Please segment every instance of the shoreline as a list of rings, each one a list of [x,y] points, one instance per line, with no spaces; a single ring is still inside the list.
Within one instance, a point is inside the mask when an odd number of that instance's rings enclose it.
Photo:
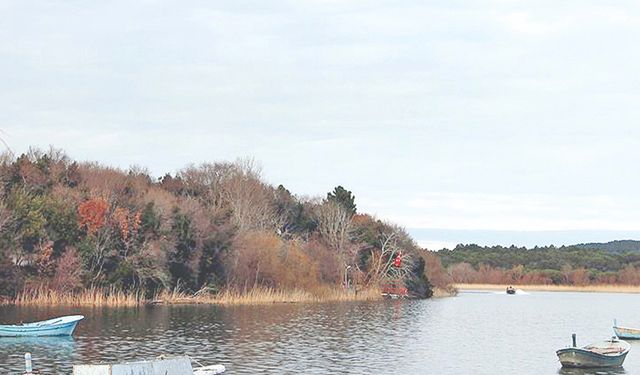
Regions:
[[[90,289],[74,293],[64,293],[47,290],[39,290],[19,294],[16,298],[3,300],[0,304],[18,306],[62,306],[85,307],[135,307],[155,305],[217,305],[221,306],[244,305],[279,304],[342,302],[361,301],[375,301],[384,299],[381,293],[377,288],[359,290],[356,292],[337,289],[331,290],[323,290],[313,293],[302,290],[277,290],[266,288],[258,288],[243,292],[227,290],[217,294],[175,292],[165,291],[157,294],[151,298],[144,298],[140,292],[104,291],[96,289]]]
[[[567,292],[601,293],[623,293],[640,294],[640,286],[632,285],[613,285],[605,284],[578,286],[576,285],[545,285],[541,284],[537,285],[500,284],[499,284],[471,284],[461,283],[452,285],[459,290],[506,290],[507,286],[511,285],[517,289],[525,291]]]
[[[258,288],[243,292],[227,290],[217,294],[200,293],[191,294],[183,292],[177,292],[165,291],[157,294],[151,298],[144,298],[140,292],[104,291],[96,289],[90,289],[74,293],[64,293],[47,290],[36,290],[20,294],[15,298],[8,298],[0,299],[0,305],[23,306],[60,306],[83,307],[134,307],[160,305],[206,305],[229,306],[277,304],[320,303],[381,301],[386,299],[378,288],[359,289],[357,292],[338,289],[325,289],[314,293],[302,290],[278,290],[266,288]],[[440,299],[457,295],[457,290],[452,288],[440,288],[434,287],[431,299]]]

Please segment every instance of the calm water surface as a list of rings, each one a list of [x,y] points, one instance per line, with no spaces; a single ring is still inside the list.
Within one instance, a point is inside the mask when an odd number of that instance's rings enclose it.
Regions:
[[[82,313],[86,316],[73,338],[0,339],[0,374],[19,374],[24,370],[23,355],[27,350],[33,353],[35,367],[47,374],[70,374],[73,363],[153,357],[162,354],[187,354],[206,364],[225,364],[229,374],[279,373],[332,374],[336,373],[417,374],[572,374],[596,373],[561,370],[554,350],[570,345],[572,332],[577,333],[579,346],[610,337],[613,317],[625,325],[640,326],[640,296],[627,294],[557,293],[532,292],[528,295],[510,296],[488,292],[465,292],[454,298],[422,301],[387,301],[371,303],[291,304],[232,307],[200,306],[161,306],[132,309],[89,309],[0,307],[0,321],[7,323],[44,319],[57,315]],[[640,343],[633,343],[623,369],[599,373],[640,374]]]

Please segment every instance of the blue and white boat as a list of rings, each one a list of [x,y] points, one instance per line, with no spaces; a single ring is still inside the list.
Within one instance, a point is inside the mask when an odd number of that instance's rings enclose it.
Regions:
[[[0,337],[24,337],[47,336],[71,336],[79,321],[85,317],[81,315],[75,315],[73,316],[65,316],[38,322],[28,323],[17,325],[0,325]]]
[[[614,322],[613,329],[616,336],[621,339],[640,340],[640,329],[635,328],[625,327],[618,326],[617,322],[615,319]]]

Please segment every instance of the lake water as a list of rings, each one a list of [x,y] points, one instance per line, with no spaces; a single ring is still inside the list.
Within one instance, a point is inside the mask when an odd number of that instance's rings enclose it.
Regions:
[[[510,296],[491,292],[463,292],[458,297],[420,301],[385,301],[369,303],[283,304],[260,306],[223,307],[213,306],[159,306],[139,308],[106,308],[92,309],[0,307],[0,321],[7,323],[44,319],[54,316],[80,313],[87,317],[79,325],[73,338],[42,338],[34,339],[0,338],[0,373],[20,374],[24,369],[23,353],[32,351],[35,369],[52,374],[71,374],[72,363],[147,358],[162,354],[187,354],[205,364],[225,364],[229,374],[282,373],[331,374],[339,373],[414,374],[587,374],[597,372],[563,371],[554,350],[571,344],[571,333],[577,333],[579,346],[608,338],[612,333],[612,319],[616,317],[622,325],[640,326],[640,295],[589,293],[554,293],[532,292],[527,295]],[[640,342],[633,344],[623,369],[598,374],[640,374]]]

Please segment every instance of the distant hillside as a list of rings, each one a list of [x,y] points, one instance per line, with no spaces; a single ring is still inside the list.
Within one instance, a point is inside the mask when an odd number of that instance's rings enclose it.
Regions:
[[[558,248],[554,246],[536,247],[532,249],[500,246],[486,247],[475,245],[458,245],[452,250],[442,250],[437,252],[442,265],[447,269],[454,283],[477,283],[502,284],[506,283],[533,284],[564,284],[585,285],[590,283],[597,284],[609,284],[640,285],[640,242],[628,241],[634,244],[633,250],[629,247],[614,243],[598,244],[582,244],[583,247],[573,246],[563,246]]]
[[[602,250],[610,252],[640,252],[640,241],[634,240],[616,240],[611,242],[603,243],[589,243],[579,244],[572,246],[581,249],[593,249]]]

